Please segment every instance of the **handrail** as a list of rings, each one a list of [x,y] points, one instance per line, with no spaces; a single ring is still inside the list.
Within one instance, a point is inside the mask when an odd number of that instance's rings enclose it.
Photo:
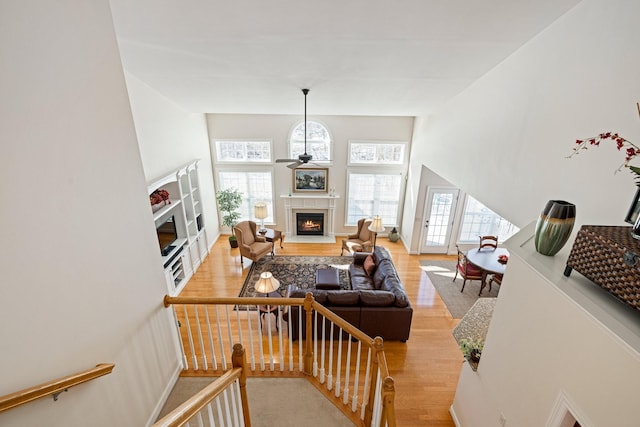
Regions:
[[[96,367],[70,375],[53,380],[9,394],[0,397],[0,412],[8,410],[20,405],[51,395],[52,395],[55,401],[60,393],[72,387],[110,373],[116,365],[103,363],[96,365]]]
[[[315,300],[312,293],[308,292],[304,298],[286,298],[248,297],[164,297],[164,307],[173,307],[179,334],[184,366],[190,365],[195,374],[202,367],[204,371],[226,369],[224,350],[225,342],[229,343],[233,335],[241,343],[246,343],[251,361],[250,369],[245,370],[250,375],[262,375],[268,363],[271,375],[278,369],[281,374],[289,375],[293,372],[304,374],[317,386],[321,386],[328,398],[341,407],[344,413],[356,423],[361,422],[367,426],[379,426],[396,427],[394,406],[395,392],[394,381],[389,372],[382,337],[372,338],[344,319]],[[272,337],[270,318],[266,318],[267,325],[262,325],[262,314],[256,306],[270,306],[278,306],[275,312],[277,334]],[[293,318],[297,333],[292,330],[292,322],[288,321],[286,327],[282,324],[284,315],[293,313],[286,306],[299,307]],[[284,341],[283,331],[287,328],[289,340]],[[296,349],[291,345],[297,338],[299,342]],[[215,310],[208,311],[207,306],[216,306]],[[323,343],[329,344],[330,349],[326,349]],[[198,310],[199,306],[205,306],[204,310]],[[177,306],[181,306],[179,312],[175,311]],[[279,361],[279,369],[274,365]],[[356,412],[359,407],[359,418]],[[232,314],[228,310],[233,307]],[[348,334],[349,339],[343,340]],[[272,343],[277,349],[272,349]]]
[[[245,427],[251,426],[246,388],[246,365],[245,352],[243,346],[239,344],[235,344],[233,348],[232,360],[234,367],[222,375],[213,382],[197,393],[164,417],[156,422],[152,427],[178,427],[184,425],[214,399],[227,389],[235,381],[239,379],[242,409]]]

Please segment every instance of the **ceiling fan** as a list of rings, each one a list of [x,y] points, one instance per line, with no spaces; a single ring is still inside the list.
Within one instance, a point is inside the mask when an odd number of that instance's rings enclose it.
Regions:
[[[291,169],[295,169],[304,164],[308,164],[313,158],[313,156],[307,153],[307,94],[309,93],[309,89],[302,89],[302,92],[304,95],[304,154],[300,154],[297,159],[276,159],[276,163],[291,163],[287,167]]]

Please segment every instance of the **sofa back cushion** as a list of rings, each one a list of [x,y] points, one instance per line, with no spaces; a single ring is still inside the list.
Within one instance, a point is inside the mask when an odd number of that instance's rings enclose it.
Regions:
[[[328,291],[327,296],[328,304],[331,305],[347,306],[354,305],[358,305],[360,301],[359,291],[351,290],[341,290],[339,291]]]
[[[380,307],[393,306],[395,303],[395,296],[392,292],[376,290],[360,290],[360,301],[362,306],[373,306]]]

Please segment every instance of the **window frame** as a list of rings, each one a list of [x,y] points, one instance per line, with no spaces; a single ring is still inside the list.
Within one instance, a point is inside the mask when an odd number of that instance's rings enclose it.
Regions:
[[[371,166],[390,168],[404,168],[408,160],[408,155],[409,141],[398,141],[394,140],[390,141],[386,140],[361,140],[348,140],[347,161],[347,165],[350,167],[373,167]],[[384,145],[401,145],[403,148],[403,152],[401,158],[397,163],[381,162],[376,159],[372,161],[364,161],[358,162],[352,160],[352,146],[355,144],[369,144],[381,146]]]
[[[344,223],[345,226],[357,226],[357,219],[353,222],[349,222],[350,213],[351,189],[351,175],[388,175],[399,176],[399,188],[395,218],[395,223],[385,222],[385,217],[376,206],[379,206],[381,202],[375,196],[381,193],[374,193],[374,208],[373,206],[371,216],[380,215],[383,219],[383,224],[385,228],[398,227],[402,216],[404,193],[406,186],[406,173],[402,170],[386,169],[382,171],[371,168],[348,168],[346,172],[345,216]]]
[[[274,151],[273,140],[266,138],[248,139],[226,138],[217,138],[212,140],[212,148],[214,163],[221,165],[244,164],[248,164],[265,165],[274,163]],[[220,143],[244,143],[244,153],[245,155],[243,159],[231,160],[225,160],[220,158]],[[269,152],[269,158],[266,160],[259,160],[251,159],[246,156],[248,150],[247,143],[267,143]]]
[[[331,165],[334,153],[333,150],[333,139],[332,134],[328,126],[318,120],[311,120],[307,119],[307,123],[316,123],[321,126],[326,132],[329,139],[325,142],[327,145],[328,160],[321,160],[314,157],[311,162],[324,165]],[[299,155],[304,153],[293,153],[293,143],[304,143],[304,139],[300,140],[297,139],[293,140],[293,135],[297,128],[304,125],[305,120],[299,121],[291,128],[287,142],[287,146],[289,158],[293,159],[298,158]],[[311,143],[317,143],[317,141],[307,139],[307,147]],[[312,153],[307,153],[312,155]]]
[[[225,189],[221,185],[222,181],[221,174],[228,173],[236,173],[246,175],[250,173],[268,173],[270,177],[271,193],[271,200],[259,197],[251,197],[251,194],[246,197],[243,192],[243,199],[240,211],[241,215],[238,221],[248,220],[256,222],[261,222],[254,217],[253,205],[258,202],[265,202],[267,205],[268,217],[264,219],[266,225],[273,225],[277,223],[276,214],[276,199],[275,172],[272,166],[261,167],[251,166],[243,167],[219,167],[215,172],[215,185],[217,191]],[[246,203],[246,210],[242,208]],[[245,216],[248,211],[249,217]]]
[[[497,235],[500,243],[502,243],[509,238],[518,232],[520,228],[495,212],[485,205],[482,202],[468,194],[465,194],[464,201],[460,215],[458,236],[457,237],[457,243],[463,245],[478,244],[480,235]],[[493,219],[497,218],[501,221],[506,221],[506,227],[516,231],[506,236],[502,233],[499,233],[499,230],[494,230],[485,232],[479,231],[472,240],[462,240],[462,236],[465,225],[465,217],[467,214],[467,209],[470,199],[481,205],[493,214]]]

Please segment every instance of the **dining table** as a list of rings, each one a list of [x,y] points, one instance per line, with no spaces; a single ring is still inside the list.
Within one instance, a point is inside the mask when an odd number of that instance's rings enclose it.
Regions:
[[[468,250],[465,254],[469,262],[482,269],[482,280],[479,295],[486,286],[486,279],[489,274],[503,275],[506,272],[507,262],[501,262],[500,259],[504,256],[509,257],[509,251],[504,248],[475,248]]]

